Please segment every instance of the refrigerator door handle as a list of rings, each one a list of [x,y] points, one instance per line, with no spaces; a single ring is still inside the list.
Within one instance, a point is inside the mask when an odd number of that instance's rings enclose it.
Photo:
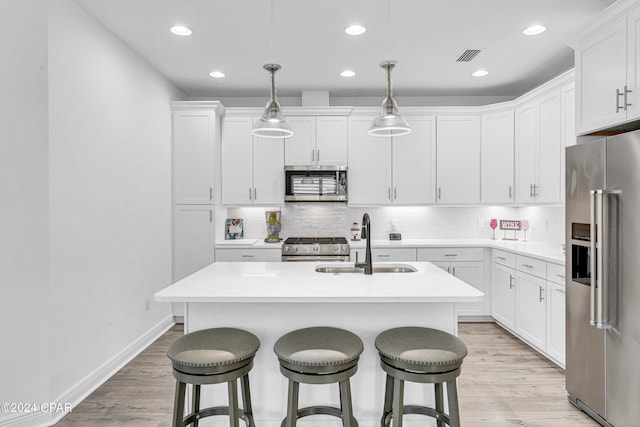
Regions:
[[[597,248],[596,239],[598,235],[597,230],[596,218],[597,200],[596,190],[592,190],[590,193],[590,252],[592,260],[590,264],[590,326],[596,326],[596,293],[598,266],[598,261],[595,255],[598,253]]]
[[[609,234],[611,225],[609,204],[610,196],[620,194],[621,190],[611,190],[599,189],[590,191],[591,197],[591,211],[592,215],[591,222],[591,255],[595,254],[595,263],[591,263],[591,313],[590,324],[599,329],[610,329],[612,325],[609,310],[609,274],[608,270],[609,266],[609,261],[608,256],[610,252],[609,246],[611,239]]]

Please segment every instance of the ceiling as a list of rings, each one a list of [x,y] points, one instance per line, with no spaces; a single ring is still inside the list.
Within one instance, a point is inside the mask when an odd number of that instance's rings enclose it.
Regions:
[[[385,76],[378,63],[388,59],[399,60],[399,65],[393,72],[394,93],[400,96],[517,96],[573,67],[573,52],[566,44],[567,37],[608,6],[613,0],[391,0],[305,0],[273,0],[273,34],[270,29],[271,0],[74,0],[83,8],[145,59],[190,97],[245,97],[268,96],[268,73],[262,69],[264,63],[275,62],[283,66],[275,77],[279,96],[300,96],[302,91],[329,91],[331,96],[383,96]],[[466,49],[483,49],[471,63],[457,63],[456,59]],[[535,23],[547,26],[547,31],[537,36],[522,35],[523,28]],[[194,31],[190,37],[175,36],[168,28],[177,24],[186,25]],[[352,23],[362,24],[368,29],[362,36],[351,36],[343,30]],[[470,76],[476,69],[487,69],[490,75],[480,78]],[[226,78],[214,79],[207,75],[214,70],[226,72]],[[349,68],[358,74],[350,78],[341,77],[339,73]],[[387,37],[387,19],[389,15],[390,44]]]

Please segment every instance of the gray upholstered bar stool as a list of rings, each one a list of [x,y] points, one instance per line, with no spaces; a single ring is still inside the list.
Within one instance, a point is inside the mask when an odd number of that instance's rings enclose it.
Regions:
[[[460,339],[448,333],[434,329],[419,327],[401,327],[384,331],[376,337],[375,344],[380,356],[382,369],[387,373],[383,414],[381,420],[381,427],[388,427],[393,418],[393,427],[402,427],[402,414],[420,414],[436,418],[438,427],[444,427],[445,423],[452,427],[460,427],[456,380],[460,373],[463,360],[467,354],[467,347]],[[407,405],[403,404],[404,381],[423,383],[433,383],[435,387],[435,409],[427,406]],[[443,391],[443,383],[446,383],[449,410],[448,415],[444,412]]]
[[[240,329],[230,328],[213,328],[187,334],[179,338],[170,346],[167,354],[173,365],[173,374],[176,379],[176,387],[173,420],[173,427],[192,425],[196,427],[201,418],[217,415],[229,415],[230,427],[239,427],[239,418],[243,420],[248,427],[255,427],[252,412],[248,374],[252,367],[254,357],[260,345],[259,339],[252,333]],[[218,384],[228,382],[228,406],[222,406],[200,409],[200,400],[201,384]],[[186,384],[192,384],[192,410],[190,414],[184,415],[185,396]],[[238,407],[237,379],[241,379],[241,388],[243,408]]]
[[[313,327],[293,331],[284,335],[278,339],[274,346],[274,351],[278,357],[280,364],[280,371],[289,380],[287,414],[281,425],[283,427],[295,427],[299,418],[319,414],[331,415],[341,418],[344,427],[357,427],[358,423],[353,415],[349,378],[356,374],[358,359],[363,350],[363,344],[360,338],[351,332],[342,329],[330,327]],[[316,384],[339,383],[340,399],[340,408],[328,406],[312,406],[299,409],[298,405],[299,383]]]

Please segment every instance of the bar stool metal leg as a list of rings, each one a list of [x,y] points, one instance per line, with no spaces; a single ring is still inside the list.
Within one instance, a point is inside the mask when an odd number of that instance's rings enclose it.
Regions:
[[[436,383],[434,384],[435,388],[435,401],[436,411],[440,413],[444,413],[443,389],[443,384],[441,383]],[[442,421],[438,420],[437,425],[437,427],[445,427],[445,423]]]
[[[341,408],[343,424],[343,427],[356,427],[353,422],[353,415],[351,398],[350,383],[349,379],[339,382],[340,398]]]
[[[194,384],[192,387],[192,413],[195,413],[199,412],[200,408],[200,404],[201,386],[198,384]],[[199,421],[196,417],[196,419],[193,423],[193,427],[198,427],[199,423]]]
[[[173,424],[172,422],[173,427],[182,427],[182,423],[184,415],[184,401],[186,388],[186,384],[176,379],[176,384],[174,405]]]
[[[229,413],[230,427],[239,427],[238,408],[237,382],[236,380],[235,380],[228,382],[228,389],[229,409]]]
[[[394,378],[393,397],[393,410],[392,417],[393,427],[402,427],[403,409],[404,385],[404,381],[398,378]]]
[[[458,404],[457,391],[456,378],[446,382],[447,393],[448,399],[449,410],[450,424],[449,422],[450,427],[460,427],[459,411]]]
[[[381,418],[381,427],[386,427],[390,424],[387,421],[387,419],[390,415],[392,411],[393,391],[393,382],[394,384],[393,377],[387,373],[386,377],[386,381],[384,397],[384,401],[383,414]]]
[[[290,379],[289,381],[288,396],[288,409],[286,421],[286,427],[296,427],[297,423],[298,404],[299,388],[299,383]]]
[[[247,427],[255,427],[253,420],[253,414],[252,409],[250,389],[249,382],[249,378],[248,374],[241,377],[241,391],[242,395],[243,405],[244,412],[248,421]]]

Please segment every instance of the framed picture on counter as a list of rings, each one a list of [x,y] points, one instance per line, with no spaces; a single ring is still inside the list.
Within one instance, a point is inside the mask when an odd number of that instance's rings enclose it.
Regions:
[[[231,240],[242,239],[244,236],[243,219],[235,218],[227,218],[225,224],[225,240]]]

